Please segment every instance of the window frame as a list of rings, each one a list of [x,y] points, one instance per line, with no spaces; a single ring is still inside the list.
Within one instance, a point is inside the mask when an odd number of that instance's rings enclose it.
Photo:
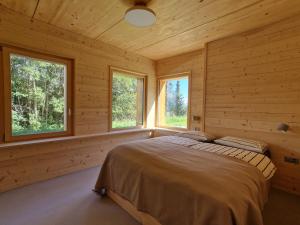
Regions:
[[[1,67],[0,76],[0,90],[3,90],[1,91],[0,92],[0,102],[3,104],[0,104],[0,143],[4,143],[5,133],[5,126],[4,121],[5,123],[4,114],[4,84],[3,67],[3,61],[2,52],[2,48],[0,48],[0,69]]]
[[[4,99],[4,110],[2,110],[4,115],[4,142],[9,142],[26,141],[38,139],[44,139],[49,138],[69,136],[73,135],[73,75],[74,65],[73,60],[57,56],[36,52],[15,47],[10,47],[3,46],[2,49],[3,79],[4,90],[2,94]],[[51,62],[58,63],[66,65],[67,70],[66,77],[67,80],[66,85],[67,90],[66,91],[67,97],[65,100],[66,104],[65,109],[66,107],[65,119],[67,126],[65,131],[33,134],[14,136],[12,134],[11,95],[11,84],[10,61],[10,54],[15,54],[39,60],[43,60]]]
[[[156,114],[155,125],[156,127],[182,131],[190,130],[191,120],[191,90],[192,76],[191,71],[185,71],[187,72],[182,72],[174,74],[160,75],[157,78],[157,83],[156,102]],[[160,87],[161,81],[174,80],[175,80],[183,77],[187,77],[188,79],[188,97],[187,116],[187,128],[177,127],[172,126],[160,125],[159,119],[160,121],[160,104],[161,92]]]
[[[147,118],[146,120],[147,112],[147,93],[148,95],[147,86],[148,78],[147,74],[143,73],[120,68],[119,67],[109,66],[109,117],[108,121],[109,123],[108,125],[109,131],[125,130],[146,128],[147,126]],[[143,106],[143,125],[141,126],[136,126],[120,128],[113,128],[112,125],[112,104],[113,106],[112,97],[112,92],[113,74],[115,71],[121,73],[125,73],[126,76],[128,76],[136,78],[142,78],[144,82],[143,89],[144,87]]]

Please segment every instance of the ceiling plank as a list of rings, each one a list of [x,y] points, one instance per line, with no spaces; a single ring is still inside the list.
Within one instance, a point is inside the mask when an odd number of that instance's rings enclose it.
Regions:
[[[123,18],[123,14],[127,7],[126,5],[119,0],[91,0],[87,1],[77,0],[40,0],[40,3],[38,7],[34,18],[54,25],[62,28],[68,30],[87,36],[91,38],[95,38],[108,29],[112,27],[117,23]]]
[[[35,9],[38,3],[38,0],[22,0],[24,1],[16,0],[0,0],[0,4],[7,8],[15,11],[24,15],[31,17],[33,16]]]
[[[175,0],[170,0],[168,1],[156,1],[151,8],[157,13],[157,23],[149,28],[137,28],[128,24],[124,21],[115,26],[103,34],[99,39],[100,40],[113,45],[117,44],[121,48],[134,51],[162,41],[166,39],[195,28],[234,12],[235,12],[253,4],[257,4],[263,0],[242,0],[238,1],[234,0],[208,0],[204,1],[194,0],[187,1]]]
[[[159,59],[203,48],[204,43],[238,33],[270,24],[299,13],[300,14],[300,0],[172,0],[164,1],[152,0],[149,6],[157,13],[157,21],[155,25],[147,28],[137,28],[126,23],[123,19],[124,14],[131,4],[126,4],[121,0],[4,0],[0,0],[0,4],[10,9],[26,15],[30,17],[34,15],[34,19],[42,21],[63,29],[98,40],[102,41],[121,48],[138,53],[152,59]],[[34,13],[36,7],[36,13]]]
[[[252,5],[252,6],[236,12],[227,16],[189,31],[144,48],[143,48],[135,52],[152,59],[159,59],[191,51],[197,49],[203,48],[205,43],[235,34],[243,32],[270,24],[300,13],[300,1],[266,0],[258,4]]]

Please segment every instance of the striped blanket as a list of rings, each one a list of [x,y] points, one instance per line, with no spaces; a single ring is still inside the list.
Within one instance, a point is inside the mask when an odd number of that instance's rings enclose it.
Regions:
[[[259,153],[238,148],[220,145],[219,144],[207,143],[200,142],[189,138],[174,136],[163,136],[157,138],[163,141],[184,146],[193,149],[210,152],[236,158],[237,159],[242,160],[254,166],[261,171],[266,179],[270,179],[274,174],[276,170],[275,166],[270,159],[270,158],[265,155]]]

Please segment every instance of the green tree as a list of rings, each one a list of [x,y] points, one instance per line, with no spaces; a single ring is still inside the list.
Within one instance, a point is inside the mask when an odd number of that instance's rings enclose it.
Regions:
[[[61,64],[48,62],[19,55],[12,55],[10,56],[12,83],[12,127],[13,135],[18,135],[40,133],[52,131],[60,131],[64,129],[64,110],[65,98],[64,93],[65,89],[64,85],[65,79],[65,66]]]
[[[173,83],[172,81],[167,81],[166,88],[166,112],[169,116],[173,116],[174,115],[175,107],[175,94],[174,90]]]
[[[126,121],[131,124],[124,124],[124,126],[135,126],[137,114],[136,106],[137,102],[137,84],[138,80],[129,76],[125,76],[119,73],[114,73],[112,87],[112,118],[113,122],[119,121]],[[118,127],[122,125],[116,125]]]
[[[176,116],[182,116],[186,114],[186,109],[184,101],[184,97],[182,95],[180,91],[180,81],[178,80],[176,81],[175,98],[175,108],[174,112]]]

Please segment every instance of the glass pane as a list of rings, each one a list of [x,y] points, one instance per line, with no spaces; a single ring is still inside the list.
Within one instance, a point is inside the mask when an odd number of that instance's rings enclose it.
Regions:
[[[113,73],[112,88],[112,128],[123,128],[134,127],[143,125],[144,103],[144,79],[124,74],[123,73],[114,71]]]
[[[34,134],[44,133],[65,131],[67,126],[65,117],[66,111],[65,107],[66,95],[66,65],[61,64],[54,62],[50,62],[19,55],[11,54],[10,57],[11,84],[12,97],[11,101],[12,107],[12,135],[14,136]]]
[[[161,92],[160,101],[161,101],[160,106],[160,124],[164,126],[173,127],[187,128],[187,124],[188,102],[188,90],[189,86],[188,82],[188,77],[183,77],[175,79],[165,80],[160,83],[163,89]]]

